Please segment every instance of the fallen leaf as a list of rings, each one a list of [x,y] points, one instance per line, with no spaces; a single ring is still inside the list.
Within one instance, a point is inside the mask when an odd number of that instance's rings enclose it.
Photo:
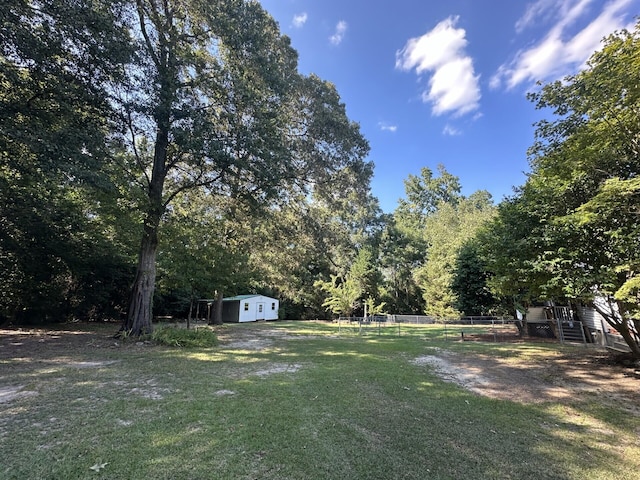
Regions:
[[[104,462],[106,463],[97,463],[94,465],[90,467],[90,469],[96,472],[98,472],[105,467],[108,463],[109,462]]]

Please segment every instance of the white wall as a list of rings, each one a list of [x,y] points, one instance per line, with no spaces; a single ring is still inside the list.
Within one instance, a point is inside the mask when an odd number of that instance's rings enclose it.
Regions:
[[[273,298],[260,295],[258,296],[252,297],[240,300],[239,322],[249,322],[259,320],[277,320],[278,318],[279,301]]]

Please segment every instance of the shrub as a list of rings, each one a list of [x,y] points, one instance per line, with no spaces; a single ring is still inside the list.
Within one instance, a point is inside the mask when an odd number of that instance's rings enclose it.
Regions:
[[[178,347],[211,347],[217,345],[217,337],[215,333],[212,329],[206,327],[187,330],[183,328],[169,327],[160,327],[155,329],[151,337],[154,342],[163,345]]]

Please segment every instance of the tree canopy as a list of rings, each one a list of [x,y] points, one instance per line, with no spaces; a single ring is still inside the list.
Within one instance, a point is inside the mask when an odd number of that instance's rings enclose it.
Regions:
[[[526,183],[514,198],[505,201],[492,225],[484,234],[484,244],[488,252],[489,269],[494,275],[491,283],[503,294],[537,296],[591,302],[604,318],[622,334],[636,357],[640,357],[638,306],[640,302],[638,276],[640,231],[637,206],[640,202],[638,175],[640,168],[638,141],[640,130],[640,89],[636,80],[640,67],[640,28],[633,31],[622,31],[605,38],[602,49],[592,56],[585,69],[576,75],[545,85],[530,97],[539,109],[552,109],[555,119],[539,121],[536,130],[536,140],[529,152],[532,171]]]
[[[114,114],[106,84],[123,79],[121,65],[131,54],[125,35],[121,3],[109,1],[81,2],[66,0],[44,0],[37,2],[10,0],[3,4],[0,14],[0,217],[0,267],[4,273],[0,282],[0,318],[25,320],[40,317],[51,319],[69,315],[116,315],[119,303],[115,298],[122,294],[128,268],[127,247],[103,231],[105,225],[99,211],[107,212],[112,204],[107,193],[113,188],[106,172],[110,156],[110,132],[114,125]]]

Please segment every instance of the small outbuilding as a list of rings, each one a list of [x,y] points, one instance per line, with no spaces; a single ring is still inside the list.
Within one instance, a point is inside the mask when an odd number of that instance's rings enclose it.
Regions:
[[[232,297],[223,298],[222,315],[223,322],[249,322],[269,320],[278,320],[279,302],[277,299],[261,295],[255,294],[253,295],[240,295]]]

